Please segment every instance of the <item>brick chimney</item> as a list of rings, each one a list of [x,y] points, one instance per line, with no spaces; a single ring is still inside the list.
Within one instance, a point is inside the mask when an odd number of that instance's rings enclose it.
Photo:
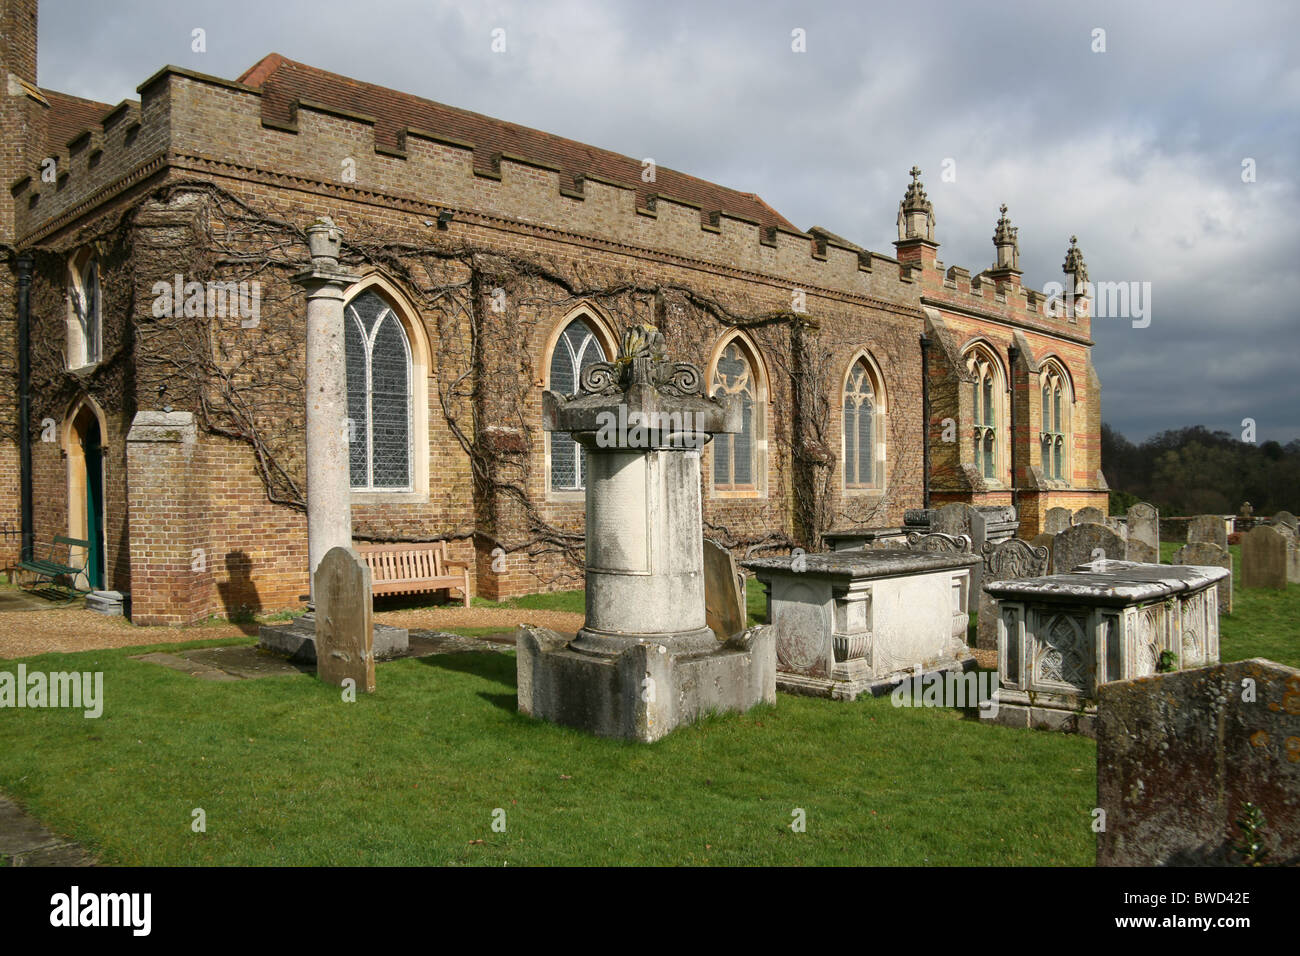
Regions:
[[[0,0],[0,76],[3,80],[0,104],[0,243],[14,244],[14,202],[9,189],[14,182],[32,173],[38,166],[45,148],[48,104],[37,87],[37,0]]]

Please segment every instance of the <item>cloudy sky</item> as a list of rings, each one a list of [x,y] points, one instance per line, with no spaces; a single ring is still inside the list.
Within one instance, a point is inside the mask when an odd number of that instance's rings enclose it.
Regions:
[[[268,52],[629,154],[758,194],[803,229],[818,224],[881,253],[892,254],[897,206],[913,162],[923,169],[944,262],[978,270],[991,264],[997,206],[1006,201],[1019,234],[1026,284],[1059,281],[1069,235],[1078,234],[1093,280],[1150,283],[1150,324],[1142,329],[1123,318],[1094,319],[1095,361],[1103,383],[1103,418],[1135,441],[1166,428],[1200,423],[1240,434],[1245,417],[1257,422],[1259,440],[1300,438],[1300,207],[1296,179],[1300,146],[1300,5],[1293,2],[939,2],[923,5],[877,2],[708,3],[701,0],[446,2],[435,0],[118,0],[44,0],[40,9],[40,85],[116,104],[165,63],[233,78]],[[194,29],[206,31],[206,53],[191,50]],[[504,30],[505,52],[491,50],[496,29]],[[795,29],[804,31],[806,51],[793,51]],[[1255,181],[1243,182],[1243,163],[1250,159]],[[955,181],[941,180],[947,159]]]

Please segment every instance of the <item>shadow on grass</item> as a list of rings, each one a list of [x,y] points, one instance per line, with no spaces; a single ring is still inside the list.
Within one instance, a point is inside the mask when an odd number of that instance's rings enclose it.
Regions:
[[[420,664],[460,673],[470,674],[509,687],[513,690],[516,686],[516,658],[512,655],[507,655],[495,652],[463,652],[444,654],[435,654],[417,659]]]

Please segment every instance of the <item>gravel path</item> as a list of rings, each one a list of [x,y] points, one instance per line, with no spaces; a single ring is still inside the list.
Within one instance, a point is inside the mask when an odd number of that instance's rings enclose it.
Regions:
[[[46,653],[143,646],[256,635],[256,626],[219,623],[180,627],[136,627],[122,617],[110,617],[75,606],[34,611],[15,611],[0,613],[0,659],[12,659]],[[583,615],[570,612],[499,608],[467,608],[447,606],[379,612],[374,616],[377,622],[413,629],[440,631],[462,628],[491,628],[508,633],[521,623],[528,623],[566,633],[575,633],[583,624]]]

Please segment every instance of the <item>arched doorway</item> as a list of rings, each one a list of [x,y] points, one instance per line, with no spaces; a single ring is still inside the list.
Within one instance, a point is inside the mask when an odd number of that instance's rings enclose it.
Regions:
[[[103,438],[99,418],[89,404],[82,402],[71,420],[66,443],[68,470],[68,537],[89,541],[85,574],[76,582],[78,588],[97,590],[104,588],[105,558]]]

